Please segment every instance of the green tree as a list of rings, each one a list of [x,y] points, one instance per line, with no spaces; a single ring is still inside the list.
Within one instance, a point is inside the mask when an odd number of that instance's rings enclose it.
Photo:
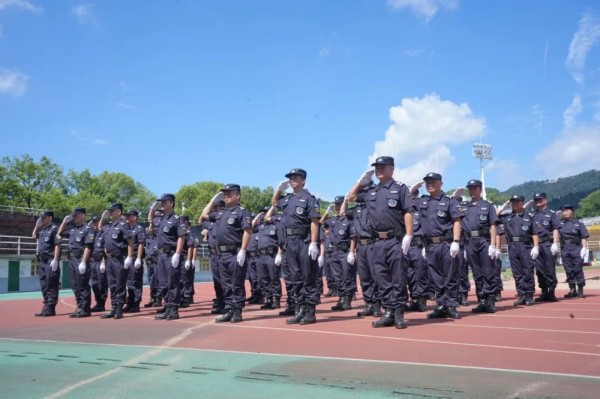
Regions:
[[[182,186],[176,194],[176,212],[181,213],[182,204],[185,204],[185,214],[189,215],[191,223],[196,223],[203,210],[206,205],[212,198],[223,186],[223,184],[217,182],[207,181],[205,182],[197,182],[193,184]]]
[[[486,188],[486,196],[487,200],[495,204],[496,205],[501,205],[507,201],[510,197],[511,196],[505,193],[501,193],[498,189],[489,187],[491,188]]]
[[[577,213],[577,216],[582,218],[587,217],[600,216],[600,189],[593,192],[586,197],[581,200],[579,204],[580,208]]]

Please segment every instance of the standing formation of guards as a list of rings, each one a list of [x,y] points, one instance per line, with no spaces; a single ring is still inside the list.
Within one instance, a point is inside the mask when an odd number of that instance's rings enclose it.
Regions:
[[[546,193],[534,193],[535,207],[528,208],[522,195],[514,195],[500,208],[482,198],[483,182],[474,179],[467,182],[468,200],[462,200],[460,189],[449,195],[444,193],[442,175],[432,172],[410,188],[394,179],[394,158],[381,156],[371,165],[375,168],[365,172],[345,196],[338,196],[321,217],[319,201],[305,188],[307,172],[299,168],[292,169],[274,192],[271,205],[255,216],[240,206],[241,186],[227,183],[207,204],[199,219],[203,238],[208,244],[215,296],[211,313],[218,315],[216,322],[241,323],[246,300],[246,277],[250,278],[252,294],[249,303],[260,304],[260,310],[280,309],[285,285],[287,307],[278,314],[287,317],[287,325],[316,323],[316,306],[321,303],[324,276],[329,291],[325,296],[337,295],[338,300],[330,311],[348,311],[356,297],[358,275],[365,306],[357,312],[358,317],[376,317],[371,326],[406,328],[405,311],[426,312],[429,299],[437,303],[427,319],[462,318],[456,307],[467,305],[469,265],[472,272],[478,304],[471,311],[475,313],[495,313],[502,289],[500,251],[501,238],[505,237],[518,298],[514,306],[529,306],[537,302],[556,302],[556,261],[560,250],[570,290],[564,298],[582,297],[585,280],[582,267],[589,235],[584,225],[574,217],[574,206],[561,206],[562,216],[547,208]],[[69,273],[77,307],[70,317],[79,319],[104,310],[110,292],[111,308],[101,319],[121,319],[124,313],[140,312],[145,262],[151,298],[143,307],[158,307],[156,320],[179,319],[179,309],[194,303],[194,271],[200,239],[191,229],[189,217],[174,214],[175,196],[167,193],[158,198],[149,211],[147,231],[138,222],[139,213],[134,209],[124,213],[122,204],[112,203],[102,216],[85,223],[86,209],[77,207],[58,228],[53,222],[54,213],[48,210],[40,215],[33,232],[38,241],[39,275],[44,307],[36,316],[43,317],[54,316],[60,279],[61,238],[68,238]],[[541,292],[534,300],[535,287],[534,269]],[[427,193],[419,197],[419,190],[424,183]],[[96,304],[91,307],[92,291]]]

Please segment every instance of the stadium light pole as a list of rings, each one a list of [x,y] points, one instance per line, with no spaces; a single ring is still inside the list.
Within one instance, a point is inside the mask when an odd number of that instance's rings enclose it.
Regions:
[[[472,154],[474,158],[480,159],[480,166],[482,186],[482,198],[486,200],[486,195],[484,173],[484,159],[489,160],[493,160],[493,149],[492,145],[479,143],[475,143],[477,144],[473,144]]]

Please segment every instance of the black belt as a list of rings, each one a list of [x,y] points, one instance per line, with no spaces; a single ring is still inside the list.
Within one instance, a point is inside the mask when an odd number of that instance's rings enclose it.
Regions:
[[[155,259],[151,256],[147,257],[146,256],[145,262],[147,266],[151,266],[157,263]]]
[[[216,255],[217,253],[218,255],[218,252],[216,248],[214,247],[209,247],[209,250],[210,254]]]
[[[122,257],[126,256],[127,252],[125,249],[125,251],[118,249],[114,249],[116,250],[108,251],[106,253],[107,258]]]
[[[489,230],[476,230],[472,231],[463,231],[464,235],[469,238],[476,237],[480,237],[489,238]]]
[[[563,239],[565,240],[561,240],[561,245],[568,244],[575,245],[579,245],[581,244],[581,240],[579,239]]]
[[[259,249],[259,253],[262,255],[275,255],[277,252],[277,247],[265,247],[267,248],[263,248]]]
[[[425,246],[425,242],[423,238],[424,237],[417,236],[413,236],[410,245],[412,247],[419,247],[421,248]]]
[[[540,245],[542,243],[549,242],[549,241],[553,240],[553,236],[552,238],[550,237],[539,237],[539,241]]]
[[[101,253],[95,252],[97,253],[92,253],[92,255],[91,256],[94,261],[99,261],[103,258],[103,254]]]
[[[248,255],[251,257],[255,257],[259,254],[255,251],[248,251]]]
[[[298,228],[286,228],[286,234],[287,236],[306,235],[308,232],[308,228],[306,227],[302,227]]]
[[[227,244],[223,245],[219,245],[217,248],[217,249],[219,253],[228,252],[232,253],[234,252],[238,252],[240,248],[240,245],[238,244]]]
[[[348,251],[349,247],[349,243],[343,242],[345,243],[336,244],[333,246],[334,250],[341,251]]]
[[[443,236],[433,237],[425,237],[425,241],[427,245],[443,243],[444,242],[451,242],[453,239],[453,235],[451,231],[447,231]]]
[[[83,255],[83,251],[69,251],[69,254],[74,257],[77,258],[81,258]]]
[[[531,237],[511,237],[509,241],[512,242],[522,242],[528,244],[526,243],[531,243]]]
[[[403,228],[401,227],[396,227],[396,228],[384,231],[372,230],[372,238],[375,240],[384,240],[396,238],[401,238],[405,233]]]
[[[176,247],[172,246],[166,246],[158,248],[158,253],[161,254],[166,254],[167,256],[171,256],[175,253],[176,249]]]
[[[38,259],[45,263],[47,263],[51,258],[52,260],[54,255],[42,254],[38,254]]]
[[[361,238],[357,241],[361,244],[359,245],[365,246],[373,243],[374,241],[373,239],[369,238]]]

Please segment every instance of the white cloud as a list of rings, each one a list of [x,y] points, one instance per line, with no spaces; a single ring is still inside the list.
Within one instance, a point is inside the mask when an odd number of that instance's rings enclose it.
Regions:
[[[434,52],[432,51],[420,49],[408,49],[403,52],[403,55],[407,57],[421,57],[432,58],[434,54]]]
[[[79,24],[85,24],[90,22],[94,22],[94,17],[92,9],[92,5],[88,4],[81,4],[74,6],[71,10],[72,14],[74,15],[77,20]]]
[[[409,8],[416,14],[425,18],[426,23],[430,21],[440,9],[445,8],[443,9],[453,10],[458,7],[459,0],[387,0],[387,5],[394,10],[400,10],[404,8]]]
[[[107,145],[109,142],[107,140],[99,139],[95,139],[94,142],[94,144],[99,145]]]
[[[36,12],[41,12],[44,10],[28,1],[24,0],[0,0],[0,11],[11,6],[19,8],[27,11]]]
[[[108,145],[109,141],[102,139],[93,139],[91,140],[87,137],[74,130],[70,130],[69,133],[73,138],[82,143],[86,144],[90,143],[94,145],[101,146]]]
[[[329,47],[323,46],[319,51],[319,57],[322,58],[326,57],[331,53],[331,49]]]
[[[493,175],[493,180],[495,184],[494,187],[500,190],[504,190],[512,186],[523,182],[523,170],[516,160],[508,159],[497,159],[495,158],[488,163],[485,167],[486,177],[486,182],[490,180],[489,177]]]
[[[450,146],[478,139],[482,136],[485,130],[485,120],[474,116],[468,104],[457,104],[450,101],[441,100],[437,94],[433,93],[420,98],[406,98],[401,101],[401,105],[393,107],[389,111],[392,124],[386,131],[384,141],[376,141],[374,153],[369,157],[369,164],[378,156],[386,155],[395,157],[396,163],[396,179],[406,182],[412,182],[420,180],[427,172],[434,171],[442,172],[456,160],[450,150]]]
[[[555,178],[569,176],[591,169],[600,169],[600,158],[598,155],[598,148],[600,148],[600,125],[592,126],[580,125],[571,130],[563,132],[561,137],[543,149],[535,156],[535,160],[540,168],[548,178]]]
[[[24,74],[16,69],[0,69],[0,93],[5,93],[10,94],[16,97],[19,97],[25,94],[27,88],[27,84],[28,76]]]
[[[579,93],[576,93],[571,103],[568,108],[564,111],[563,116],[564,126],[567,131],[574,128],[576,124],[576,118],[583,110],[582,102]]]
[[[132,105],[120,102],[114,104],[120,107],[131,110],[138,111],[140,109]]]
[[[565,64],[567,68],[577,83],[583,83],[584,79],[584,69],[587,56],[591,49],[597,44],[600,39],[600,19],[589,12],[585,12],[579,22],[579,29],[574,35],[569,47],[569,52]]]

